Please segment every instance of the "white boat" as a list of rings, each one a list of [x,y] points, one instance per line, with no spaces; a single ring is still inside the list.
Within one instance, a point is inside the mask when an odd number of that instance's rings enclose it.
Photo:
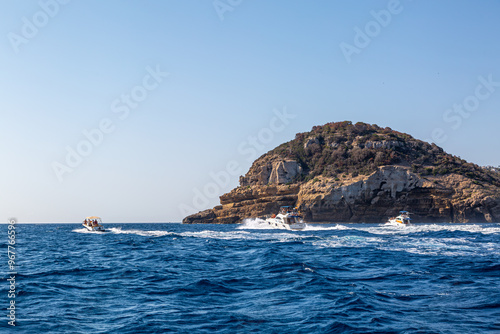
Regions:
[[[94,216],[89,216],[91,217],[86,217],[82,224],[87,230],[95,232],[105,232],[105,230],[102,224],[102,221],[100,217]]]
[[[400,215],[399,215],[396,217],[389,218],[389,220],[387,223],[387,224],[400,226],[401,225],[409,225],[411,220],[410,215],[411,214],[407,211],[400,211]]]
[[[295,230],[301,230],[305,229],[307,225],[299,214],[296,208],[289,207],[285,206],[280,208],[279,214],[266,218],[265,221],[268,225],[274,228],[280,229]]]

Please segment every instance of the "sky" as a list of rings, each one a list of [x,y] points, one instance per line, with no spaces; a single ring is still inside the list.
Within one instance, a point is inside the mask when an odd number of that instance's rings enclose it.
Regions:
[[[480,165],[500,166],[500,42],[500,1],[427,0],[353,1],[258,0],[106,1],[51,0],[25,1],[0,0],[0,111],[1,115],[0,148],[4,163],[0,164],[0,221],[14,217],[20,222],[81,222],[86,216],[99,215],[105,223],[148,222],[179,222],[186,215],[218,205],[219,196],[235,187],[256,158],[282,143],[293,139],[296,133],[310,131],[313,126],[338,121],[367,122],[410,134],[416,138],[436,143],[447,152]]]

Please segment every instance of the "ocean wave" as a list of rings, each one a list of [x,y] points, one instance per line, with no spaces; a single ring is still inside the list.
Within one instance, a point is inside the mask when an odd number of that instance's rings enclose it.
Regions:
[[[498,328],[498,277],[500,270],[500,244],[498,233],[484,233],[499,225],[473,224],[455,226],[443,224],[448,230],[430,225],[418,225],[388,233],[389,228],[371,224],[321,225],[317,230],[301,232],[282,230],[241,229],[234,225],[134,224],[122,226],[109,224],[109,232],[92,235],[76,226],[68,224],[60,227],[31,225],[20,226],[18,249],[19,269],[16,278],[16,304],[19,308],[19,327],[26,332],[73,333],[101,332],[114,333],[173,332],[216,333],[279,333],[323,333],[328,332],[377,333],[482,333]]]
[[[389,242],[386,238],[380,237],[368,237],[357,235],[348,235],[344,236],[333,236],[311,242],[314,246],[330,248],[338,248],[342,247],[357,248],[374,248],[389,251],[403,252],[422,255],[461,256],[500,256],[500,245],[492,242],[477,242],[477,240],[471,240],[468,238],[439,238],[415,236],[416,237],[406,237],[408,236],[397,237]]]
[[[291,241],[302,240],[302,237],[292,232],[279,232],[285,230],[281,230],[271,229],[277,232],[275,233],[255,233],[247,231],[220,231],[206,230],[198,232],[184,232],[179,234],[180,236],[187,237],[203,238],[207,239],[230,240],[252,240],[271,241],[275,241],[284,242]]]
[[[302,231],[330,231],[343,230],[347,230],[351,229],[351,228],[345,225],[337,224],[333,226],[326,225],[326,226],[318,224],[307,224],[306,228]]]
[[[374,245],[379,245],[385,242],[384,239],[376,237],[367,237],[355,235],[349,235],[345,236],[332,236],[325,239],[312,242],[313,245],[316,246],[330,248],[348,247],[359,248],[363,248],[368,247]]]

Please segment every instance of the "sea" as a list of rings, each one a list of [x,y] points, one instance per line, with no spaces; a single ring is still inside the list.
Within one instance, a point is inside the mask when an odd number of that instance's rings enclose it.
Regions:
[[[248,220],[242,225],[185,225],[177,223],[106,224],[107,233],[88,232],[79,224],[15,224],[15,238],[8,239],[8,225],[0,225],[2,240],[0,305],[0,333],[400,333],[500,333],[500,224],[416,224],[409,226],[390,226],[382,224],[312,224],[302,231],[268,229],[258,220]],[[10,239],[15,241],[14,248],[8,249]],[[8,310],[14,300],[15,310]]]

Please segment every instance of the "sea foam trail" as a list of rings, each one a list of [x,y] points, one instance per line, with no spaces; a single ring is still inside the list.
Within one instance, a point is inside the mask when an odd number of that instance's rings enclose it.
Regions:
[[[302,231],[318,231],[337,230],[347,230],[352,229],[344,225],[337,224],[334,226],[329,225],[325,226],[324,226],[317,224],[307,224],[306,228]]]
[[[240,231],[224,231],[202,230],[204,231],[192,232],[183,232],[178,235],[183,237],[187,237],[207,239],[232,240],[254,239],[250,232]]]
[[[402,252],[423,255],[451,257],[462,257],[466,256],[485,257],[500,256],[500,245],[492,242],[479,242],[476,237],[451,237],[445,238],[441,237],[437,238],[433,237],[418,236],[414,237],[410,235],[392,235],[390,243],[387,236],[379,235],[378,237],[354,235],[346,235],[342,236],[335,235],[311,241],[312,245],[323,248],[339,248],[343,247],[352,248],[369,248],[395,252]]]
[[[155,230],[138,230],[134,229],[128,230],[124,230],[120,227],[116,228],[110,228],[106,230],[108,230],[112,233],[117,234],[133,234],[141,236],[144,236],[149,237],[147,236],[155,237],[159,237],[167,235],[171,235],[175,234],[175,233],[167,231]]]
[[[294,232],[290,231],[280,230],[284,233],[254,233],[246,231],[220,231],[208,230],[183,232],[179,233],[159,230],[121,229],[121,227],[113,228],[107,228],[105,232],[88,231],[86,228],[75,229],[72,231],[77,233],[107,235],[108,234],[119,234],[136,235],[146,237],[160,237],[168,235],[173,236],[206,239],[231,240],[266,240],[287,241],[296,238]]]
[[[76,229],[72,230],[72,232],[81,233],[96,234],[101,233],[102,235],[102,232],[90,231],[85,228],[78,228],[80,229]]]
[[[131,234],[148,237],[160,237],[162,236],[175,234],[176,233],[166,231],[156,230],[146,231],[148,230],[140,230],[134,229],[128,230],[124,230],[120,227],[115,228],[113,227],[111,228],[106,228],[106,232],[89,231],[85,228],[82,228],[73,230],[73,232],[81,233],[98,234],[104,234],[108,233],[117,234]]]
[[[243,223],[236,229],[264,229],[275,230],[276,228],[271,226],[265,222],[265,220],[258,218],[248,218],[243,220]],[[345,230],[350,228],[343,225],[338,224],[334,226],[322,226],[318,224],[307,224],[306,228],[301,231],[315,231],[338,230]]]
[[[248,219],[244,219],[241,225],[236,228],[238,229],[275,229],[265,222],[265,220],[258,218],[246,218]]]
[[[414,224],[406,226],[405,225],[397,226],[387,224],[383,224],[375,227],[371,226],[366,228],[362,227],[358,228],[358,230],[364,230],[374,234],[406,234],[428,232],[439,232],[443,231],[450,232],[465,232],[487,234],[496,234],[500,233],[500,224],[496,223],[489,223],[485,224]]]

